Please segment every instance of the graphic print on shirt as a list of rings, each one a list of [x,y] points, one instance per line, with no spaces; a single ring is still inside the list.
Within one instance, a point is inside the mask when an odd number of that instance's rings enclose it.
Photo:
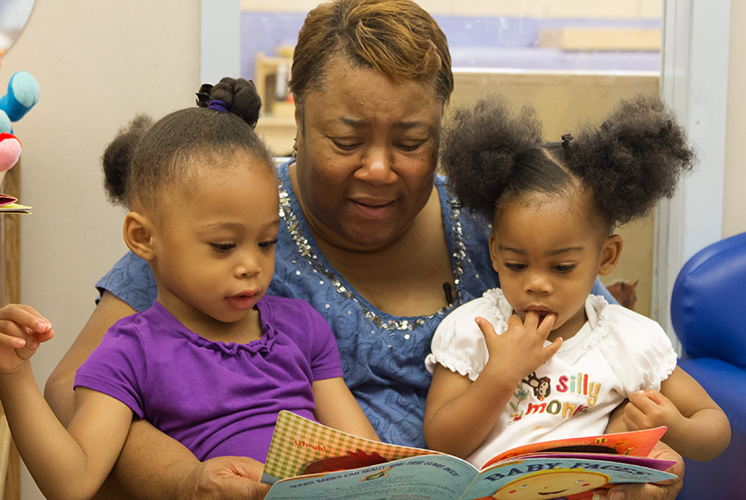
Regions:
[[[532,388],[535,397],[542,401],[551,393],[551,381],[549,377],[537,377],[536,372],[532,372],[527,378],[522,380],[522,382],[528,385]]]
[[[593,382],[589,380],[589,375],[580,372],[572,375],[562,375],[557,379],[558,383],[554,387],[555,395],[553,399],[546,401],[552,392],[552,382],[548,376],[540,377],[534,372],[520,382],[513,396],[517,401],[511,401],[510,405],[513,411],[508,426],[533,414],[547,414],[554,415],[560,418],[569,418],[580,413],[585,413],[597,403],[601,382]],[[529,392],[523,385],[530,387],[536,402],[529,401]],[[586,396],[585,402],[579,404],[576,396]],[[571,403],[570,399],[575,399]]]

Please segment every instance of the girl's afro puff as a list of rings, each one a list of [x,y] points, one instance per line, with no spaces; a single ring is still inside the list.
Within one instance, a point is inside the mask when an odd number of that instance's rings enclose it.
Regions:
[[[441,147],[441,164],[449,180],[450,188],[465,207],[491,220],[496,202],[502,195],[514,166],[515,152],[528,150],[541,144],[541,124],[536,117],[532,108],[524,107],[516,117],[511,114],[507,101],[501,96],[492,96],[486,99],[478,101],[473,109],[462,108],[455,111],[444,130],[444,140]]]
[[[656,98],[641,96],[631,101],[622,101],[600,126],[586,128],[574,139],[569,138],[565,143],[541,143],[540,126],[530,109],[524,108],[518,116],[512,116],[504,99],[494,97],[481,101],[471,110],[459,110],[446,133],[442,155],[442,163],[454,193],[466,207],[492,220],[498,201],[506,195],[515,196],[530,192],[539,192],[562,195],[574,179],[592,190],[596,205],[596,214],[610,232],[615,226],[643,216],[663,197],[671,197],[682,174],[693,169],[696,156],[689,145],[685,131],[676,121],[672,113]]]
[[[660,199],[673,197],[682,174],[695,168],[696,155],[689,145],[685,129],[677,123],[674,115],[657,98],[641,96],[633,100],[622,101],[600,126],[594,128],[588,127],[579,134],[577,141],[572,141],[568,149],[569,165],[573,172],[593,189],[600,213],[613,226],[641,217],[648,213]]]

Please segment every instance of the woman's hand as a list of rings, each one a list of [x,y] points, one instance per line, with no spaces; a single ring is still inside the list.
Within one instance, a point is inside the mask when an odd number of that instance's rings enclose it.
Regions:
[[[653,449],[649,455],[650,458],[665,460],[674,460],[678,462],[666,471],[677,475],[677,478],[655,483],[637,484],[623,484],[615,485],[608,491],[607,498],[610,500],[674,500],[683,486],[684,464],[682,457],[666,444],[659,442]]]
[[[244,457],[217,457],[201,463],[192,471],[178,487],[178,497],[187,500],[239,499],[254,500],[264,499],[271,485],[260,483],[263,466],[260,462]]]
[[[40,343],[51,339],[54,333],[50,322],[30,306],[10,304],[0,308],[0,373],[12,373],[16,371],[34,354]]]

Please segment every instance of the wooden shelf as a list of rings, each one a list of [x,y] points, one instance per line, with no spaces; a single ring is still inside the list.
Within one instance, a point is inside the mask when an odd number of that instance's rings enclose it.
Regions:
[[[277,78],[285,78],[289,73],[292,63],[292,59],[287,57],[269,57],[260,52],[256,56],[255,83],[263,104],[262,113],[256,129],[257,133],[265,142],[275,156],[288,156],[292,150],[296,131],[294,116],[295,108],[292,102],[277,99]]]
[[[0,227],[2,231],[2,250],[1,259],[3,282],[3,305],[11,303],[20,303],[20,214],[1,214]],[[20,500],[20,458],[11,437],[6,417],[0,406],[0,452],[0,491],[2,500]],[[20,160],[5,176],[2,192],[20,198]]]
[[[662,31],[658,29],[595,28],[578,28],[549,29],[541,30],[539,40],[539,46],[546,48],[558,48],[569,51],[660,51],[662,42]]]

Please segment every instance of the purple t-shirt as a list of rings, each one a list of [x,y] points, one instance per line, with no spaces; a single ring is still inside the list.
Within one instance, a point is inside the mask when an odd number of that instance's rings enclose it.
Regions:
[[[123,402],[140,418],[146,419],[159,429],[182,443],[201,460],[218,456],[246,456],[264,462],[279,411],[285,409],[312,419],[315,408],[312,387],[313,381],[342,376],[343,372],[336,343],[328,323],[304,301],[264,295],[258,304],[264,335],[261,339],[245,344],[212,342],[187,329],[156,300],[151,308],[120,320],[107,332],[100,345],[76,373],[75,386],[83,386],[111,396]]]

